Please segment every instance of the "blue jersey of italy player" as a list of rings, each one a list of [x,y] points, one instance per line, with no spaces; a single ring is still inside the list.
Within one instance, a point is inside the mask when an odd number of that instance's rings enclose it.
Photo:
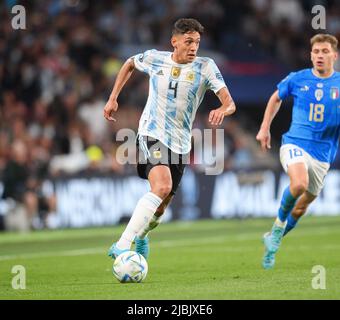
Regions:
[[[293,144],[298,146],[306,151],[314,158],[322,162],[331,163],[335,158],[339,142],[340,132],[340,72],[334,72],[329,78],[321,78],[314,75],[312,69],[305,69],[300,71],[291,73],[283,80],[278,85],[278,94],[281,100],[289,96],[293,96],[294,100],[292,119],[289,131],[284,134],[282,138],[282,144]]]

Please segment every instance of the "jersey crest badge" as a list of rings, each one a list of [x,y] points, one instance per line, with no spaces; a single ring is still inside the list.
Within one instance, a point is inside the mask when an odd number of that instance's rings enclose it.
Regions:
[[[187,80],[191,82],[193,82],[195,78],[195,75],[193,71],[189,71],[186,75],[185,81],[186,80]]]
[[[315,92],[315,98],[318,100],[316,101],[320,101],[323,97],[324,94],[322,89],[317,89]]]
[[[335,100],[339,98],[339,88],[337,87],[331,87],[330,91],[330,95],[331,99]]]
[[[181,72],[181,68],[177,67],[172,67],[171,72],[171,74],[172,78],[176,79],[179,78]]]

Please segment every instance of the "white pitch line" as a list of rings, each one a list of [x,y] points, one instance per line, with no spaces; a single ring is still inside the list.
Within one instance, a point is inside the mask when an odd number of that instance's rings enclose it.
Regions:
[[[89,248],[83,249],[69,250],[50,252],[32,253],[17,255],[8,255],[0,256],[0,261],[10,260],[17,259],[31,259],[44,257],[63,256],[77,256],[91,254],[96,254],[105,252],[105,250],[106,249],[97,247],[98,248]]]
[[[253,239],[260,241],[258,237],[258,233],[244,234],[234,235],[231,239],[230,235],[210,237],[195,239],[190,238],[182,240],[165,240],[153,243],[152,247],[169,247],[178,246],[195,247],[200,246],[206,244],[218,243],[222,241],[227,241],[231,240],[235,241],[245,241]],[[94,247],[92,248],[76,249],[51,252],[29,253],[25,254],[13,255],[6,255],[0,256],[0,261],[12,260],[17,259],[30,259],[46,257],[63,256],[76,256],[96,254],[106,254],[108,248],[100,247]],[[313,235],[317,234],[319,235],[326,234],[330,233],[328,229],[322,227],[316,231],[318,232],[313,231]],[[336,249],[340,247],[335,244],[331,245],[326,245],[322,248],[327,249]],[[238,248],[230,247],[226,246],[224,250],[227,251],[241,251],[242,249],[238,250]],[[300,234],[306,235],[310,233],[310,230],[301,230]],[[307,249],[310,248],[307,246],[303,246]],[[299,247],[300,249],[303,247]]]
[[[55,253],[47,252],[37,253],[18,255],[12,255],[0,256],[0,261],[4,261],[22,259],[31,259],[48,257],[77,256],[97,254],[106,254],[106,249],[101,247],[95,248],[82,249],[63,251],[53,252]],[[249,246],[245,247],[244,246],[240,247],[228,246],[217,248],[217,251],[233,253],[231,252],[244,252],[254,250],[254,247]],[[311,246],[301,245],[297,247],[299,248],[293,247],[284,248],[285,251],[296,251],[297,249],[300,251],[307,250],[311,248]],[[164,241],[164,243],[155,243],[152,247],[173,247],[175,243],[175,240],[171,245],[171,241]],[[200,247],[202,244],[202,242],[196,243],[195,244],[191,243],[189,244],[176,241],[176,244],[181,245],[187,247]],[[322,246],[322,249],[327,250],[339,250],[339,245],[334,244],[332,245],[326,245]],[[210,244],[218,241],[204,241],[205,244],[209,243]]]
[[[16,255],[8,255],[0,256],[0,261],[3,261],[17,259],[31,259],[44,257],[63,256],[76,256],[96,254],[106,254],[108,248],[100,247],[96,247],[92,248],[79,249],[71,250],[67,250],[51,252],[31,253]],[[226,237],[220,237],[216,237],[202,238],[198,240],[193,242],[193,239],[181,240],[167,240],[153,243],[153,247],[171,247],[176,245],[187,246],[199,246],[206,243],[217,243],[221,241],[226,240]]]

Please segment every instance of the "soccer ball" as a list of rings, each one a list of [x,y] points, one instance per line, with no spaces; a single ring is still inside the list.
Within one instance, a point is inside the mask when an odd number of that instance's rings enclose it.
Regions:
[[[148,270],[148,266],[147,262],[143,256],[134,251],[126,251],[119,255],[115,260],[113,264],[113,274],[121,283],[136,282],[140,282],[144,280],[147,274]]]

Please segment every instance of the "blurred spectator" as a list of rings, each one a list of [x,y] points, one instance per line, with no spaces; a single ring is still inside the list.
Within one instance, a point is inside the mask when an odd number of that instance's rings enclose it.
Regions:
[[[33,176],[31,178],[29,169],[27,165],[28,155],[27,148],[24,142],[20,140],[15,140],[11,147],[10,159],[7,163],[3,171],[2,179],[4,188],[3,193],[3,199],[11,201],[13,203],[12,207],[13,211],[9,218],[11,221],[15,220],[18,222],[9,223],[13,229],[28,230],[33,224],[33,219],[37,214],[37,197],[35,193],[36,181]],[[23,203],[24,207],[21,207]]]
[[[283,21],[287,21],[290,26],[297,32],[304,22],[305,16],[303,10],[299,1],[297,0],[286,0],[283,2],[279,0],[272,0],[269,9],[271,13],[270,18],[271,22],[274,26],[279,24]]]
[[[108,121],[103,117],[103,110],[105,105],[105,101],[97,99],[97,100],[92,99],[80,105],[78,113],[80,119],[84,121],[93,135],[93,139],[92,143],[98,142],[100,143],[104,140],[108,133],[108,129],[109,125]]]

